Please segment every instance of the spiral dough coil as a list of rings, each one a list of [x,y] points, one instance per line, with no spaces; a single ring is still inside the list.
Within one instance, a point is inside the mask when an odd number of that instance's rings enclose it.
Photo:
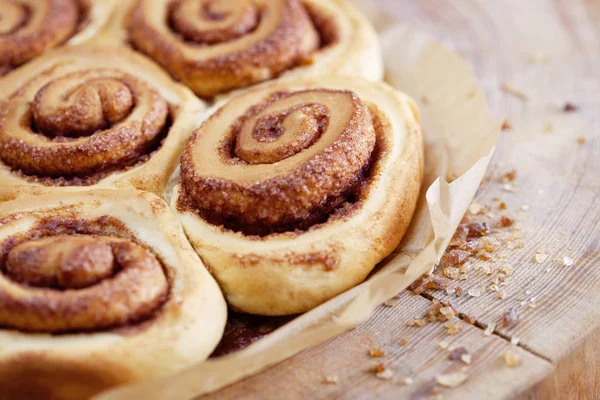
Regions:
[[[226,319],[226,306],[218,287],[188,243],[179,225],[164,202],[150,193],[124,190],[98,190],[74,192],[67,198],[59,192],[22,188],[2,195],[15,198],[0,205],[0,353],[0,392],[12,398],[21,397],[24,385],[33,398],[86,398],[110,386],[166,375],[208,357],[220,339]]]
[[[177,79],[189,87],[199,96],[210,98],[223,93],[284,75],[309,75],[331,73],[356,75],[375,80],[382,78],[382,59],[376,35],[368,22],[346,0],[135,0],[129,14],[123,16],[122,28],[127,30],[127,37],[133,46],[159,63]]]
[[[412,217],[421,184],[423,163],[421,130],[415,105],[410,99],[385,85],[355,78],[323,77],[268,85],[236,96],[214,111],[187,143],[181,159],[181,179],[172,199],[172,206],[178,211],[190,241],[219,282],[229,302],[236,309],[253,314],[278,315],[304,312],[362,281],[373,268],[398,245]]]
[[[36,57],[48,50],[66,43],[75,43],[94,35],[107,21],[112,9],[114,0],[95,1],[91,0],[0,0],[0,76]]]
[[[95,44],[65,48],[34,60],[0,80],[4,92],[0,99],[0,184],[14,184],[56,186],[128,185],[158,193],[165,189],[168,177],[176,166],[181,147],[203,108],[203,104],[186,89],[176,84],[156,66],[141,56],[127,49]]]

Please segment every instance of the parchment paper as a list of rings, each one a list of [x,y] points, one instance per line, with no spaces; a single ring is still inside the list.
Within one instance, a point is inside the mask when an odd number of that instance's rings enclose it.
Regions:
[[[95,397],[104,400],[117,400],[188,399],[217,390],[250,375],[254,374],[303,350],[318,345],[366,320],[377,306],[403,290],[424,273],[430,272],[441,257],[478,187],[489,163],[499,134],[501,121],[491,113],[469,65],[459,56],[423,33],[408,30],[374,7],[366,0],[354,0],[370,19],[380,35],[385,57],[386,81],[398,89],[411,95],[420,105],[425,136],[426,172],[419,204],[410,228],[400,246],[367,281],[293,320],[266,337],[235,353],[199,364],[175,375],[151,382],[112,389]]]

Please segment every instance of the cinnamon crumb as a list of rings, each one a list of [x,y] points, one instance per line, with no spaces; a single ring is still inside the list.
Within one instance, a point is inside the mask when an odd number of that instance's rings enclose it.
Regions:
[[[533,297],[530,301],[530,302],[528,306],[529,308],[534,309],[537,307],[537,303],[535,301]]]
[[[436,382],[441,385],[448,388],[454,388],[459,386],[463,383],[468,379],[468,375],[463,371],[456,371],[458,372],[453,372],[436,376]]]
[[[448,320],[450,320],[456,316],[456,315],[452,307],[446,306],[447,307],[442,307],[439,312]]]
[[[459,272],[458,268],[452,267],[446,267],[448,268],[444,268],[443,272],[446,277],[450,279],[456,279],[458,276]]]
[[[392,370],[388,369],[385,369],[384,371],[376,373],[376,377],[383,380],[387,380],[391,379],[394,375]]]
[[[510,307],[506,312],[503,317],[503,318],[502,322],[504,327],[509,327],[513,326],[517,323],[519,318],[518,314],[518,310],[514,307]]]
[[[500,225],[503,227],[508,227],[513,225],[514,221],[513,219],[507,216],[502,216],[500,220]]]
[[[564,104],[563,108],[562,108],[564,112],[575,112],[579,110],[579,107],[576,105],[570,102],[568,102]]]
[[[373,365],[370,370],[375,373],[377,373],[375,374],[383,372],[387,369],[386,368],[383,363],[378,363],[380,364]]]
[[[384,352],[381,350],[377,348],[373,348],[369,350],[369,356],[375,358],[384,356]]]
[[[401,385],[405,385],[406,386],[412,384],[414,381],[414,379],[410,377],[404,377],[400,379],[399,382]]]
[[[482,242],[482,247],[486,252],[491,253],[492,253],[498,250],[501,246],[501,245],[500,241],[494,238],[488,237],[482,239],[481,244]],[[505,225],[501,224],[501,226],[505,227],[510,225]]]
[[[506,183],[514,181],[516,177],[517,173],[518,172],[514,169],[513,169],[509,171],[500,176],[500,177],[499,181],[502,183]]]
[[[473,237],[478,236],[484,236],[490,233],[491,229],[490,224],[486,222],[475,222],[477,223],[472,223],[468,224],[468,230],[469,236]]]
[[[514,367],[515,367],[521,364],[522,360],[519,355],[515,352],[511,350],[510,350],[500,356],[507,366]]]
[[[387,300],[382,304],[387,307],[392,307],[396,305],[400,299],[396,296],[392,298]]]
[[[510,250],[522,248],[524,247],[524,243],[520,241],[516,242],[510,242],[507,244],[507,248]]]
[[[469,205],[468,211],[473,215],[475,215],[479,214],[482,210],[482,206],[478,203],[474,201]]]
[[[507,82],[506,81],[502,83],[501,88],[503,91],[516,97],[523,101],[527,101],[528,100],[528,96],[522,91],[514,87]]]
[[[565,256],[563,258],[562,256],[562,261],[563,265],[569,267],[573,265],[574,263],[573,259],[571,257]]]
[[[427,281],[424,285],[425,289],[438,290],[443,290],[448,286],[448,282],[440,278],[437,277],[433,277]]]
[[[449,355],[448,354],[448,359],[452,361],[460,360],[463,355],[469,353],[467,349],[465,347],[461,346],[451,351]]]
[[[387,380],[392,378],[393,376],[393,371],[385,367],[385,365],[380,363],[375,365],[371,367],[371,371],[374,373],[377,378]]]
[[[502,123],[501,130],[504,131],[511,130],[513,127],[509,121],[508,120],[504,120],[503,125]]]
[[[413,289],[412,290],[415,295],[419,295],[425,291],[425,287],[423,285],[419,285],[421,286],[418,286]]]
[[[505,278],[508,277],[512,276],[514,269],[512,266],[504,264],[503,264],[498,267],[498,273],[506,276],[498,275],[497,277],[498,281],[503,282],[507,279]]]
[[[459,319],[454,319],[456,320],[449,321],[444,324],[444,326],[447,330],[447,334],[451,335],[455,335],[461,332],[462,330],[462,324]]]

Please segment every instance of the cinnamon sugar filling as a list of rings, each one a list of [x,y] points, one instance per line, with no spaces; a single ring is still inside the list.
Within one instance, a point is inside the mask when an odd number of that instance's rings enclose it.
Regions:
[[[278,175],[265,177],[257,181],[243,177],[244,173],[240,172],[238,178],[229,179],[220,173],[213,174],[220,167],[211,159],[209,165],[198,163],[198,158],[204,155],[203,151],[195,151],[197,146],[203,146],[203,141],[197,138],[212,128],[211,121],[207,121],[190,141],[182,157],[182,180],[178,206],[180,210],[191,210],[210,223],[245,235],[262,237],[272,234],[282,233],[295,234],[317,227],[331,219],[344,218],[353,212],[371,189],[371,183],[378,170],[379,161],[390,145],[384,134],[386,122],[385,116],[372,104],[363,104],[352,92],[316,90],[291,93],[282,92],[274,93],[262,103],[252,107],[233,123],[217,148],[219,163],[244,169],[257,167],[257,163],[241,158],[238,149],[240,132],[250,125],[252,134],[256,134],[257,121],[273,120],[272,130],[276,132],[281,124],[281,115],[289,116],[300,110],[311,122],[302,121],[291,126],[306,128],[320,125],[326,127],[309,146],[300,149],[292,156],[278,154],[280,158],[264,162],[266,167],[276,171],[281,161],[287,160],[295,166]],[[355,108],[347,125],[343,127],[337,139],[324,146],[318,142],[332,140],[325,137],[330,118],[317,118],[324,116],[319,112],[316,119],[313,108],[330,109],[317,101],[293,102],[295,97],[315,92],[319,94],[340,94],[351,98]],[[282,137],[279,133],[268,137],[269,145]],[[294,105],[288,108],[284,103],[283,112],[277,104],[286,100]],[[255,150],[259,152],[262,138],[259,134]],[[302,138],[304,132],[300,132],[290,139]],[[322,146],[314,153],[309,153],[314,146]],[[219,111],[211,118],[219,118]],[[331,108],[330,115],[335,113],[335,108]],[[269,157],[274,154],[267,149]]]
[[[55,79],[40,87],[32,80],[0,104],[0,158],[15,174],[28,180],[49,185],[87,185],[95,183],[114,172],[125,170],[148,160],[152,153],[159,148],[162,141],[167,135],[171,122],[169,106],[157,91],[144,82],[118,70],[104,69],[94,69],[72,73]]]
[[[0,242],[0,327],[29,332],[64,333],[83,331],[93,331],[128,327],[151,319],[159,312],[169,295],[169,280],[159,259],[148,249],[139,245],[119,221],[109,217],[104,217],[94,220],[81,220],[76,217],[61,216],[43,219],[29,231],[13,235]]]
[[[148,1],[142,1],[134,10],[128,22],[129,40],[132,47],[157,61],[176,78],[194,90],[197,95],[206,98],[211,98],[220,93],[277,77],[282,73],[297,66],[311,63],[313,54],[336,43],[339,39],[339,30],[331,16],[321,12],[318,7],[304,3],[300,0],[272,0],[259,5],[247,0],[172,0],[164,9],[158,10]]]
[[[4,56],[0,63],[0,76],[35,57],[50,48],[63,44],[80,31],[89,23],[91,3],[87,0],[27,0],[23,2],[0,1],[0,53]]]

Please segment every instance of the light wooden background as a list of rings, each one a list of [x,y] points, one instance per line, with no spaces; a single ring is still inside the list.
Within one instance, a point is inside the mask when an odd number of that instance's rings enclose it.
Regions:
[[[524,248],[515,251],[503,250],[501,257],[516,270],[503,301],[491,292],[476,298],[465,296],[455,300],[461,312],[477,321],[477,326],[467,325],[460,334],[448,337],[441,322],[418,328],[407,327],[407,321],[429,310],[432,298],[447,299],[445,292],[432,292],[419,296],[403,292],[396,307],[380,307],[371,319],[354,330],[212,395],[216,398],[355,398],[410,399],[429,398],[437,374],[459,369],[439,346],[439,341],[447,341],[450,346],[465,346],[474,356],[467,370],[468,380],[458,388],[442,390],[439,394],[445,399],[598,399],[600,394],[600,125],[598,117],[600,93],[600,0],[375,0],[408,26],[429,32],[471,61],[495,113],[507,117],[513,128],[503,132],[494,161],[496,174],[512,168],[517,170],[517,193],[506,192],[499,183],[492,182],[477,195],[479,203],[490,204],[495,197],[501,196],[522,227]],[[381,348],[385,354],[382,360],[396,372],[393,380],[379,380],[368,370],[373,361],[367,354],[371,347]],[[519,307],[521,320],[508,330],[499,324],[492,336],[483,336],[483,326],[490,322],[497,323],[510,306]],[[508,368],[499,356],[511,348],[524,360],[517,368]],[[489,277],[482,273],[467,282],[468,287],[489,284]],[[503,82],[523,92],[525,99],[502,90]],[[565,267],[554,259],[569,255],[574,261],[574,267]],[[567,101],[581,108],[576,112],[566,114],[561,109]],[[549,256],[546,262],[537,265],[533,260],[538,250]],[[414,378],[413,384],[403,385],[395,380],[403,376]],[[323,384],[324,376],[337,376],[338,384]],[[519,305],[535,296],[536,308]],[[510,345],[511,338],[520,338],[519,346]],[[407,336],[408,344],[399,344]]]

